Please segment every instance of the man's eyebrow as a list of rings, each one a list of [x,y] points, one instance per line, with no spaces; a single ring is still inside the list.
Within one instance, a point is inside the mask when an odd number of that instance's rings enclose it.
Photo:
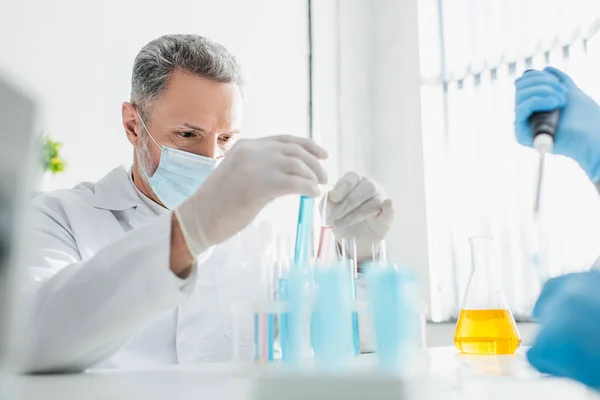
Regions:
[[[206,133],[205,129],[202,128],[188,123],[181,123],[180,125],[189,129],[197,131],[204,133]],[[234,130],[227,132],[227,134],[232,135],[238,134],[242,132],[238,129],[234,129]]]
[[[181,125],[192,130],[200,131],[201,132],[205,132],[205,130],[203,128],[196,126],[192,124],[186,123],[182,123]]]

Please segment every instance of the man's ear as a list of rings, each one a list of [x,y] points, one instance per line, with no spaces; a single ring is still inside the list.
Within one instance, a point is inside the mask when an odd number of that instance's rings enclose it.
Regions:
[[[139,139],[138,124],[138,120],[139,116],[135,108],[132,104],[128,102],[124,102],[122,105],[122,121],[127,137],[131,144],[136,144]]]

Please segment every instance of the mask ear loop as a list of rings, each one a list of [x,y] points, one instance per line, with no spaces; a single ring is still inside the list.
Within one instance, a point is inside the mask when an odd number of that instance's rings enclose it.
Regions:
[[[135,151],[138,162],[145,179],[147,183],[150,179],[150,175],[141,159],[140,154],[139,156],[139,151],[136,149]],[[148,129],[139,112],[136,109],[136,113],[137,113],[141,123],[148,135],[159,149],[162,151],[162,148],[157,142],[152,135]],[[148,152],[146,145],[143,146],[147,149],[144,151]]]
[[[145,130],[148,134],[157,147],[162,150],[162,146],[158,144],[154,137],[153,136],[148,129],[139,112],[136,109],[136,111],[141,122]]]

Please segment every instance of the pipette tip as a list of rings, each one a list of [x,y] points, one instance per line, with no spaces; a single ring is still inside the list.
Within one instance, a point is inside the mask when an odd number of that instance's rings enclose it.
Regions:
[[[534,219],[538,217],[540,206],[540,202],[542,185],[544,170],[544,164],[545,156],[542,152],[540,155],[540,160],[538,172],[538,177],[535,197],[534,210]]]

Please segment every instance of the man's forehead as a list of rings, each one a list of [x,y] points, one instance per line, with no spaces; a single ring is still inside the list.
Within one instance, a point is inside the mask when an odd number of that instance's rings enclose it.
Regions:
[[[206,108],[193,105],[188,105],[175,109],[167,110],[167,117],[176,123],[191,125],[198,125],[208,123],[212,123],[236,125],[241,123],[243,116],[243,109],[235,109],[234,107],[224,108],[210,108],[207,110]]]
[[[227,125],[232,126],[232,129],[241,125],[243,118],[244,106],[241,97],[215,96],[211,96],[207,94],[197,93],[197,96],[187,96],[187,100],[181,97],[169,96],[165,96],[158,100],[153,108],[153,113],[159,118],[165,118],[176,124],[192,124],[197,125],[216,124],[220,126]]]

